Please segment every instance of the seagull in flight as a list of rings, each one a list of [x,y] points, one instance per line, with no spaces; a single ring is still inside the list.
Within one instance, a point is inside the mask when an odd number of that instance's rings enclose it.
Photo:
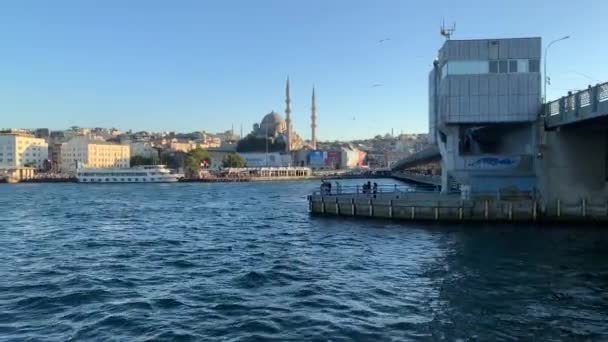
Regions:
[[[385,38],[378,41],[379,44],[383,43],[387,41],[389,41],[392,39],[390,38]]]
[[[382,84],[374,84],[370,86],[373,88],[381,87],[384,85]]]

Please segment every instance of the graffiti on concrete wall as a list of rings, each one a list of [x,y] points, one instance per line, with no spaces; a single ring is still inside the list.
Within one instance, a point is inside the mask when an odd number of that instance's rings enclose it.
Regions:
[[[520,162],[520,157],[494,156],[492,157],[487,157],[473,158],[467,161],[467,168],[472,169],[510,169],[514,168],[518,166]]]

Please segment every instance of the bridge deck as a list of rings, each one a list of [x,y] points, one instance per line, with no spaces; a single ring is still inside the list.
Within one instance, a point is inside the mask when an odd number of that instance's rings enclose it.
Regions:
[[[425,149],[399,161],[394,164],[391,168],[392,171],[398,171],[417,166],[429,163],[430,162],[442,160],[438,146],[432,145]]]
[[[547,103],[544,108],[545,118],[545,127],[550,130],[561,126],[573,124],[594,119],[608,117],[608,82],[574,93],[570,94],[557,100]]]

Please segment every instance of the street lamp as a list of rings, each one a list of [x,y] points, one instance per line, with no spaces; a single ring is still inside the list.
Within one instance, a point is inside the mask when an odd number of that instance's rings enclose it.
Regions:
[[[543,98],[543,103],[544,105],[547,101],[547,85],[548,81],[547,72],[547,53],[550,47],[555,43],[564,40],[571,38],[570,37],[569,35],[552,41],[546,46],[544,54],[544,61],[543,72],[544,81]]]

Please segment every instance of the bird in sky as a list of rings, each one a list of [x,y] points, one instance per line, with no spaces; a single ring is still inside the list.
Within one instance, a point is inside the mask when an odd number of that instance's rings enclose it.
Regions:
[[[390,38],[385,38],[378,41],[379,44],[383,43],[387,41],[389,41],[392,39]]]
[[[381,87],[384,85],[382,84],[372,84],[371,87],[374,88]]]

